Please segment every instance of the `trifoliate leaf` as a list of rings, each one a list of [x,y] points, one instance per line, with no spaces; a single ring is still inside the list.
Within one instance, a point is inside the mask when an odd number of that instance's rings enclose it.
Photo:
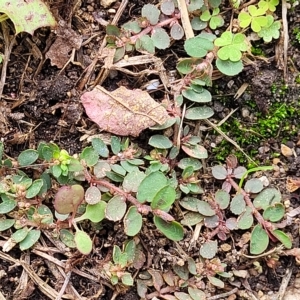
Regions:
[[[272,15],[268,15],[266,16],[267,20],[267,25],[261,29],[258,33],[258,36],[262,38],[263,38],[264,42],[271,42],[273,38],[274,39],[278,39],[280,35],[281,22],[279,21],[275,21],[274,23],[274,18]]]

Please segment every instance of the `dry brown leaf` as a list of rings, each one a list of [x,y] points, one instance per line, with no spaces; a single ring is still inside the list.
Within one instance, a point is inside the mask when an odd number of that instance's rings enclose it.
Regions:
[[[284,157],[289,157],[293,155],[293,150],[289,147],[283,144],[281,144],[281,151],[282,155],[286,156]]]
[[[102,130],[122,136],[138,136],[141,131],[156,124],[164,124],[168,118],[167,112],[163,106],[156,102],[150,96],[148,93],[139,89],[134,90],[130,90],[122,86],[112,92],[109,92],[98,85],[94,90],[85,93],[81,96],[81,100],[89,118],[97,124]]]
[[[76,50],[80,49],[82,42],[83,38],[74,31],[74,30],[67,26],[67,25],[64,21],[60,21],[57,30],[57,37],[55,41],[50,48],[46,54],[46,58],[49,58],[52,66],[56,66],[59,68],[63,68],[70,58],[70,53],[74,47]]]
[[[289,177],[287,178],[286,187],[289,192],[293,192],[297,190],[299,187],[300,189],[300,179],[293,179]]]

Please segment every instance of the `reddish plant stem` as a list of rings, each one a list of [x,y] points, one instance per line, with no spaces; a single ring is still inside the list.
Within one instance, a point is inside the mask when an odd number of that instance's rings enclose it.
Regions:
[[[273,224],[265,220],[264,219],[262,216],[254,206],[248,194],[241,188],[238,185],[231,177],[227,177],[228,182],[231,184],[236,191],[241,193],[244,197],[244,199],[248,207],[249,206],[252,210],[252,212],[256,219],[264,228],[268,234],[272,241],[276,242],[278,240],[273,236],[272,232],[275,228]]]
[[[177,22],[180,18],[180,13],[176,14],[171,18],[163,21],[155,25],[150,25],[137,34],[131,37],[130,40],[134,45],[138,39],[154,30],[157,28],[163,27],[170,24],[174,22]]]
[[[138,211],[142,214],[146,215],[150,213],[150,212],[168,222],[174,221],[175,219],[169,214],[159,209],[153,209],[148,205],[146,205],[141,203],[134,197],[132,195],[117,187],[113,184],[105,180],[102,180],[90,178],[90,183],[98,184],[107,188],[108,188],[113,191],[122,196],[126,199],[131,203],[136,206]]]

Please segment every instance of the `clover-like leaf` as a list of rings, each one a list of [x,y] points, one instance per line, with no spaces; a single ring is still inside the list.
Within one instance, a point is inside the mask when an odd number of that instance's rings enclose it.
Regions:
[[[209,39],[202,37],[198,36],[189,39],[185,41],[184,46],[184,48],[188,55],[193,57],[200,58],[206,56],[207,52],[212,50],[214,46],[212,41],[209,40]]]
[[[252,5],[251,4],[248,8],[248,12],[241,12],[238,17],[239,23],[242,28],[246,28],[247,27],[251,24],[251,28],[254,32],[258,32],[262,29],[261,28],[267,25],[267,19],[264,15],[266,12],[265,7],[261,8],[257,8],[256,6]]]
[[[257,255],[260,254],[266,250],[268,246],[269,242],[269,237],[265,230],[264,230],[260,224],[257,224],[253,229],[251,234],[250,245],[250,253],[253,254]]]
[[[260,0],[258,3],[258,7],[266,11],[268,10],[272,12],[275,12],[276,8],[276,7],[279,3],[279,0]]]
[[[234,62],[236,62],[240,60],[242,56],[242,52],[247,50],[249,48],[245,35],[241,33],[233,34],[229,31],[225,31],[221,36],[222,37],[217,38],[214,42],[216,46],[221,47],[218,51],[217,54],[220,59],[225,61],[229,59],[230,60]]]
[[[155,5],[151,4],[147,4],[143,6],[141,14],[143,18],[144,17],[148,19],[151,25],[154,25],[158,23],[160,14],[160,11]]]
[[[262,38],[263,38],[264,42],[271,42],[273,38],[274,39],[278,39],[280,35],[281,22],[279,21],[275,21],[274,23],[274,17],[271,15],[267,15],[266,18],[267,18],[267,22],[266,26],[262,27],[262,29],[258,32],[258,36]]]
[[[209,20],[209,24],[210,28],[214,30],[215,29],[224,25],[224,20],[220,14],[219,16],[220,11],[219,7],[215,7],[211,14],[210,11],[208,9],[203,12],[200,17],[201,20],[205,22]]]

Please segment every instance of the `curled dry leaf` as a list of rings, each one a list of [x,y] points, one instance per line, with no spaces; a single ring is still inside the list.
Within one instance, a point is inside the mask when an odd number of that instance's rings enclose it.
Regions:
[[[284,157],[289,157],[293,155],[294,153],[293,149],[292,149],[289,147],[283,144],[281,144],[281,151],[282,155],[286,156]]]
[[[289,192],[293,192],[297,190],[299,187],[300,189],[300,179],[293,179],[289,177],[287,178],[286,187]]]
[[[81,96],[81,100],[89,118],[97,124],[102,130],[122,136],[138,136],[141,131],[156,124],[162,124],[166,122],[168,118],[168,115],[165,108],[151,98],[148,93],[139,89],[133,90],[129,90],[122,86],[111,93],[98,85],[94,90],[85,93]]]

